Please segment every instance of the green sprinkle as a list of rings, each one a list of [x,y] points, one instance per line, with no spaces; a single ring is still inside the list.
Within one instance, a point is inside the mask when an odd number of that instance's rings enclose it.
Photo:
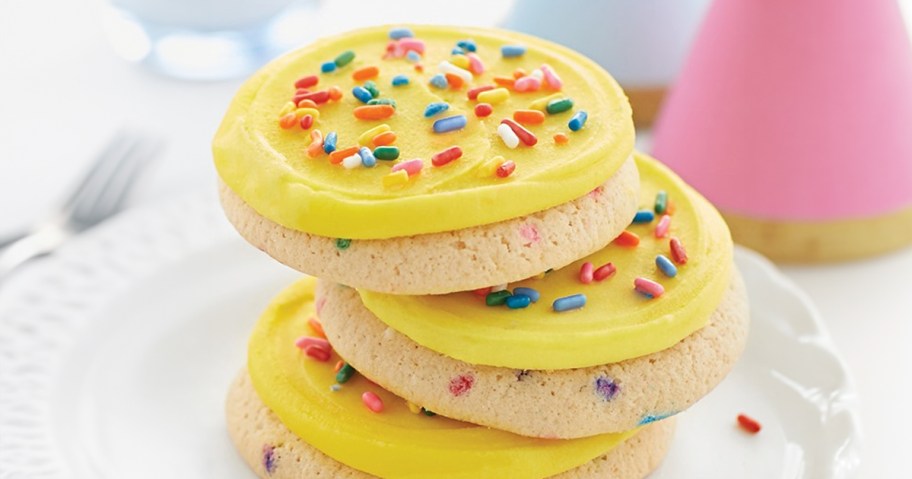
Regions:
[[[395,146],[381,146],[374,149],[373,154],[377,160],[396,160],[399,156],[399,148]]]
[[[350,63],[355,57],[355,53],[351,50],[347,50],[337,56],[334,60],[335,65],[338,67],[342,67]]]
[[[667,192],[663,190],[657,193],[655,201],[654,210],[656,214],[662,214],[666,212],[667,206]]]
[[[340,239],[336,239],[335,246],[340,250],[344,250],[349,248],[351,244],[351,239],[346,239],[338,238]]]
[[[431,417],[436,416],[436,412],[435,414],[434,412],[429,410],[422,407],[422,411],[426,416]]]
[[[357,372],[352,366],[345,362],[342,367],[338,372],[336,376],[336,380],[338,384],[343,384],[349,380]]]
[[[568,98],[562,98],[553,100],[547,104],[546,109],[548,114],[555,114],[567,111],[573,107],[573,103],[572,99]]]
[[[504,290],[502,291],[492,292],[487,295],[485,300],[487,306],[498,306],[506,304],[506,299],[513,294],[508,290]]]
[[[385,104],[393,106],[394,108],[398,108],[395,100],[391,98],[379,98],[377,99],[372,99],[367,102],[367,105]]]
[[[376,98],[379,96],[380,92],[375,82],[371,80],[368,81],[363,84],[363,87],[371,93],[372,98]]]

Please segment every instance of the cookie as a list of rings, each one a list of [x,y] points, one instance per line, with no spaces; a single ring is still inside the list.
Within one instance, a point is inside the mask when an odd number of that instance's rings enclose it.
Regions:
[[[239,452],[258,477],[265,479],[302,479],[316,477],[327,477],[345,479],[364,479],[377,477],[348,466],[326,455],[288,430],[259,398],[246,371],[242,371],[232,385],[227,398],[226,413],[229,434]],[[644,477],[658,466],[665,455],[673,437],[674,420],[670,419],[647,426],[612,450],[582,465],[551,477],[564,479],[587,478],[638,479]],[[445,477],[441,474],[429,474],[424,477]]]

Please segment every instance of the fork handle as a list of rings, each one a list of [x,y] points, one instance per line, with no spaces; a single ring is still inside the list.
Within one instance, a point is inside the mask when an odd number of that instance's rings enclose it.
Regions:
[[[70,235],[66,230],[60,227],[52,227],[36,231],[13,242],[6,248],[0,251],[0,282],[8,278],[11,273],[23,264],[31,260],[48,254],[61,245]]]

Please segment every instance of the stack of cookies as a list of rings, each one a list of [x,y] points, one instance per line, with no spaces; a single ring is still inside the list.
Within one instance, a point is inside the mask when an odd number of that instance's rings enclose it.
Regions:
[[[675,414],[685,410],[722,381],[744,349],[748,323],[746,294],[733,262],[729,231],[715,208],[660,163],[634,151],[631,112],[626,97],[608,73],[578,53],[533,37],[499,30],[419,26],[370,28],[322,40],[275,60],[247,81],[231,104],[213,143],[222,204],[229,220],[246,240],[281,262],[309,275],[278,295],[257,322],[249,344],[247,364],[228,393],[228,429],[239,451],[259,477],[510,478],[581,477],[642,478],[659,465],[672,440]]]

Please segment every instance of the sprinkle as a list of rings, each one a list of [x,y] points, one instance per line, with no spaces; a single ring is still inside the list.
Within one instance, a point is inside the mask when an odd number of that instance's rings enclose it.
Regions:
[[[517,80],[528,75],[527,71],[521,68],[518,68],[513,71],[512,75],[515,81],[516,80]]]
[[[595,382],[595,391],[606,400],[611,401],[620,391],[620,387],[611,379],[605,376],[599,376]]]
[[[555,312],[563,312],[582,308],[586,303],[586,296],[583,294],[576,294],[567,296],[554,300],[552,307]]]
[[[632,222],[636,224],[645,223],[651,223],[654,219],[654,213],[650,210],[639,210],[635,215]]]
[[[581,267],[579,273],[579,281],[585,284],[589,284],[593,281],[594,277],[594,265],[590,262],[585,262]]]
[[[430,118],[436,115],[449,109],[449,104],[442,102],[434,102],[427,105],[424,112],[424,118]]]
[[[503,119],[501,123],[507,125],[520,140],[527,146],[534,146],[538,141],[536,136],[524,127],[512,120],[508,119]]]
[[[295,113],[298,117],[302,117],[308,115],[312,116],[314,120],[319,119],[320,113],[318,109],[307,107],[302,108],[296,108]]]
[[[326,339],[318,337],[308,336],[302,336],[297,338],[294,345],[300,349],[305,349],[310,346],[315,346],[320,347],[324,349],[331,350],[331,345]]]
[[[297,107],[299,109],[307,108],[314,109],[318,107],[316,103],[311,100],[307,99],[301,99],[296,105],[295,102],[290,102],[293,107]],[[291,109],[294,110],[294,108]],[[332,87],[335,88],[337,87]]]
[[[588,118],[588,114],[584,111],[581,110],[574,114],[574,115],[569,122],[568,126],[571,131],[578,131],[583,128]]]
[[[302,129],[306,130],[312,127],[314,121],[314,117],[313,116],[309,114],[305,114],[301,119],[300,121],[300,125]]]
[[[514,90],[518,92],[529,92],[538,91],[541,87],[541,80],[533,76],[525,76],[518,79],[514,82]]]
[[[536,303],[540,297],[540,293],[536,290],[532,288],[524,287],[518,287],[513,290],[514,296],[524,296],[529,297],[532,303]]]
[[[420,159],[414,159],[406,161],[395,164],[390,171],[395,172],[402,170],[406,171],[409,176],[417,175],[422,170],[423,166],[423,161]]]
[[[352,240],[350,239],[343,238],[340,238],[336,239],[335,244],[336,248],[340,250],[345,250],[349,248],[351,244]]]
[[[569,98],[554,99],[547,103],[546,110],[548,114],[554,114],[561,113],[567,111],[571,109],[573,105],[573,101]]]
[[[517,122],[524,125],[535,125],[543,123],[545,118],[544,113],[538,110],[516,110],[513,114],[513,119]]]
[[[329,154],[335,151],[337,147],[337,132],[331,132],[327,134],[327,135],[323,143],[323,149],[325,153]]]
[[[349,363],[344,363],[338,371],[336,375],[336,383],[343,384],[349,380],[357,372]]]
[[[457,42],[457,46],[468,52],[477,52],[477,46],[473,39],[466,39],[465,40],[461,40]]]
[[[516,134],[512,128],[506,124],[502,123],[498,126],[497,131],[498,135],[500,136],[503,142],[508,148],[513,149],[517,147],[520,141],[519,137]]]
[[[486,296],[485,302],[487,306],[498,306],[506,304],[506,299],[512,295],[508,290],[503,290],[501,291],[493,291]]]
[[[510,95],[509,91],[505,88],[495,88],[489,90],[483,91],[477,94],[476,99],[481,102],[492,104],[496,104],[508,99]]]
[[[293,84],[297,88],[310,88],[318,84],[320,78],[316,75],[308,75],[300,78]]]
[[[370,92],[372,98],[376,98],[379,96],[380,92],[375,82],[371,80],[369,80],[364,83],[363,87]]]
[[[373,127],[367,130],[361,134],[358,138],[358,143],[361,145],[366,145],[370,143],[373,138],[385,132],[391,131],[388,124],[382,124]]]
[[[491,291],[493,292],[497,292],[504,291],[508,289],[508,285],[509,284],[505,283],[503,284],[495,285],[491,287]]]
[[[495,172],[496,176],[501,178],[505,178],[511,175],[514,171],[516,166],[514,162],[509,159],[498,166]]]
[[[341,162],[342,166],[347,169],[353,169],[357,167],[362,166],[363,161],[361,156],[357,153],[352,155],[344,158]]]
[[[342,389],[341,385],[337,384],[333,384],[329,388],[331,392],[337,392],[341,390]]]
[[[558,91],[562,89],[562,82],[558,75],[554,71],[548,64],[543,64],[540,68],[541,73],[542,71],[544,84],[547,89],[554,90]]]
[[[676,208],[675,204],[670,198],[667,202],[666,213],[670,215],[674,215]]]
[[[461,88],[465,82],[462,78],[455,74],[450,73],[446,73],[445,76],[448,85],[452,90],[457,90]]]
[[[635,247],[639,244],[640,240],[639,236],[627,230],[625,230],[612,242],[620,246],[629,247]]]
[[[313,317],[308,318],[308,323],[309,327],[313,330],[315,334],[325,339],[325,333],[320,322],[316,318],[312,316]]]
[[[499,76],[494,76],[493,81],[498,85],[510,89],[514,88],[515,80],[511,77]]]
[[[500,154],[488,160],[479,163],[476,168],[477,177],[482,178],[496,175],[498,168],[506,161]]]
[[[469,69],[470,62],[467,56],[463,54],[455,54],[450,58],[450,62],[454,65],[465,70]]]
[[[360,101],[365,104],[373,98],[371,94],[367,89],[362,86],[355,86],[352,90],[353,96]]]
[[[393,77],[391,81],[392,86],[396,87],[400,86],[404,86],[409,84],[409,78],[405,75],[400,74]]]
[[[432,417],[436,416],[436,413],[423,407],[421,408],[424,415],[428,417]]]
[[[407,38],[414,37],[414,34],[411,29],[402,27],[398,28],[394,28],[389,31],[389,38],[394,40],[398,40],[403,38]]]
[[[301,107],[300,102],[304,100],[310,100],[317,104],[322,104],[327,102],[330,98],[328,89],[327,90],[319,91],[305,94],[300,96],[296,96],[297,100],[296,101]]]
[[[282,108],[279,112],[279,117],[281,117],[285,115],[294,111],[295,110],[297,105],[293,101],[289,101],[284,104]]]
[[[366,66],[355,70],[352,74],[352,79],[356,81],[363,81],[372,78],[376,77],[379,73],[379,68],[375,66]]]
[[[346,50],[348,51],[343,52],[337,56],[334,60],[335,65],[338,67],[343,67],[350,63],[355,57],[355,53],[351,50]]]
[[[569,138],[566,134],[562,133],[556,133],[553,138],[555,143],[555,144],[560,145],[566,144],[569,140]]]
[[[327,61],[329,62],[324,62],[321,66],[321,72],[324,73],[330,73],[336,70],[336,64],[332,61]]]
[[[490,104],[486,103],[480,103],[475,106],[474,111],[475,115],[480,118],[486,117],[492,114],[494,108]]]
[[[452,74],[457,76],[465,82],[470,82],[473,77],[471,72],[467,70],[460,68],[453,64],[445,60],[440,62],[438,66],[439,71],[445,74]]]
[[[510,58],[519,57],[523,55],[526,51],[526,47],[521,45],[505,45],[500,48],[503,58]]]
[[[344,159],[352,156],[357,155],[359,147],[357,146],[353,146],[341,150],[337,150],[331,153],[330,154],[330,163],[334,164],[338,164],[342,163]],[[360,162],[360,156],[359,159]]]
[[[328,93],[331,101],[337,101],[341,99],[343,95],[342,92],[341,88],[337,86],[333,86],[328,89]]]
[[[454,55],[462,55],[466,53],[466,51],[461,48],[462,47],[456,46],[451,50],[451,54]]]
[[[682,265],[686,264],[688,259],[686,251],[681,242],[678,238],[672,237],[669,243],[671,255],[673,260],[678,264]]]
[[[613,275],[616,271],[616,267],[610,262],[595,269],[592,276],[594,281],[602,281]]]
[[[667,236],[669,232],[671,221],[671,216],[664,214],[660,219],[656,226],[654,234],[656,238],[663,238]]]
[[[420,61],[421,57],[419,53],[415,51],[408,51],[406,55],[407,60],[412,61],[410,62],[416,63]]]
[[[514,295],[507,297],[505,303],[509,309],[522,309],[528,307],[531,303],[531,298],[527,296],[523,295]]]
[[[368,101],[366,105],[388,105],[393,107],[394,109],[398,107],[395,100],[391,98],[376,98]]]
[[[483,92],[492,90],[496,87],[492,85],[482,85],[484,86],[479,86],[468,90],[467,94],[468,100],[476,100],[479,94]]]
[[[334,372],[338,373],[344,365],[346,363],[340,359],[339,361],[337,361],[334,367]]]
[[[409,411],[413,414],[418,414],[421,412],[422,408],[415,404],[409,401],[406,401],[406,404]]]
[[[459,130],[465,127],[467,123],[466,115],[456,115],[434,121],[433,130],[436,133],[444,133]]]
[[[472,52],[470,52],[466,54],[467,59],[468,57],[469,63],[468,68],[470,72],[477,76],[482,74],[485,70],[484,65],[479,56]]]
[[[395,146],[380,146],[374,149],[373,154],[376,159],[385,161],[396,160],[400,156],[399,148]]]
[[[752,434],[756,434],[760,432],[762,427],[759,422],[748,416],[744,414],[738,414],[737,419],[738,425],[744,430]]]
[[[655,199],[654,209],[656,214],[662,214],[666,212],[668,199],[667,196],[667,192],[663,190],[658,192]]]
[[[322,362],[326,362],[330,359],[331,355],[331,350],[327,348],[322,347],[315,345],[311,345],[304,348],[305,354],[309,357],[317,361]]]
[[[654,281],[641,277],[637,277],[634,281],[634,286],[636,291],[650,299],[656,298],[660,296],[664,293],[664,289],[662,285]]]
[[[383,146],[390,145],[395,142],[397,137],[395,133],[391,131],[382,133],[374,137],[371,141],[372,144],[376,146]]]
[[[275,453],[275,446],[269,445],[263,445],[263,459],[262,464],[267,473],[271,475],[275,471],[277,464]]]
[[[374,393],[369,391],[367,391],[362,394],[362,403],[371,411],[375,413],[379,413],[383,411],[384,405],[382,399]]]
[[[444,89],[448,87],[448,82],[444,74],[435,74],[428,82],[433,86],[440,89]]]
[[[474,375],[469,374],[461,375],[455,377],[450,380],[448,389],[452,395],[458,397],[469,392],[473,386],[475,381]]]
[[[357,107],[354,110],[354,116],[359,119],[366,120],[377,120],[389,118],[391,116],[395,113],[395,108],[390,105],[367,105],[363,106]]]
[[[294,112],[285,115],[280,118],[279,122],[279,126],[283,129],[289,129],[294,127],[298,122],[297,117]]]
[[[483,287],[485,288],[480,288],[472,291],[473,294],[477,296],[484,297],[492,291],[492,287]]]
[[[656,265],[662,272],[666,277],[672,278],[677,275],[677,269],[675,265],[665,256],[660,254],[656,257],[655,261]]]
[[[404,51],[409,52],[413,51],[419,54],[423,55],[425,51],[425,45],[424,41],[418,39],[412,38],[404,38],[397,41],[398,48]]]
[[[362,166],[370,168],[376,165],[377,160],[369,148],[365,147],[361,147],[358,154],[360,158]]]
[[[431,159],[433,166],[437,167],[441,167],[461,157],[463,153],[459,146],[453,146],[433,155]]]
[[[556,93],[539,99],[534,101],[529,105],[529,109],[537,110],[545,112],[547,108],[547,106],[550,102],[563,97],[562,93]]]
[[[384,187],[395,187],[402,186],[408,183],[409,177],[408,172],[404,170],[400,170],[384,176],[382,180]]]

